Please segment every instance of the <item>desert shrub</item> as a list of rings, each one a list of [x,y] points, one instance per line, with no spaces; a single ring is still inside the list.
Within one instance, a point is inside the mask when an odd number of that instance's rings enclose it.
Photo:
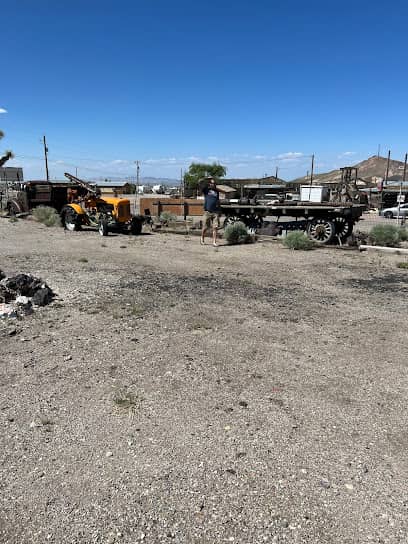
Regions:
[[[283,240],[283,244],[288,248],[294,250],[310,250],[314,245],[313,241],[309,239],[305,233],[301,231],[293,231],[288,233],[286,237]]]
[[[399,262],[398,264],[397,262],[397,267],[401,269],[408,269],[408,262]]]
[[[405,227],[400,227],[399,232],[400,240],[403,241],[408,241],[408,229]]]
[[[371,244],[379,246],[394,247],[398,247],[400,240],[400,227],[393,225],[379,225],[374,226],[369,233],[369,240]]]
[[[226,241],[230,244],[235,244],[244,243],[248,240],[249,236],[248,230],[243,222],[238,221],[231,224],[226,227],[224,231],[224,237]]]
[[[349,245],[355,245],[357,246],[361,244],[367,244],[369,239],[369,233],[357,230],[352,233],[351,239],[352,237],[352,243]]]
[[[115,392],[113,398],[113,402],[120,408],[132,410],[136,409],[141,403],[144,400],[142,396],[133,393],[129,391],[125,388],[121,388]]]
[[[173,223],[177,220],[177,216],[171,212],[165,211],[163,212],[162,212],[160,216],[160,220],[163,224],[167,225],[171,223]]]
[[[55,209],[51,207],[45,206],[39,206],[34,208],[32,212],[33,215],[36,220],[37,221],[49,227],[57,226],[61,226],[61,222],[60,217]]]

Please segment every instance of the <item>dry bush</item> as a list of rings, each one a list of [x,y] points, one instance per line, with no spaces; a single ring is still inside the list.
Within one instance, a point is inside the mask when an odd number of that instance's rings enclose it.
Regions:
[[[372,245],[390,247],[398,247],[401,239],[400,232],[401,229],[397,226],[393,225],[379,225],[374,226],[369,233],[369,240]]]
[[[33,209],[32,214],[37,221],[47,226],[48,227],[61,226],[61,220],[59,215],[55,209],[51,207],[47,206],[39,206]]]
[[[228,225],[224,230],[224,234],[223,236],[226,241],[230,244],[238,244],[247,242],[247,241],[250,236],[247,227],[242,221],[238,221]]]
[[[283,240],[283,244],[288,248],[294,250],[309,250],[313,248],[314,244],[312,240],[310,240],[308,236],[302,231],[291,231]]]

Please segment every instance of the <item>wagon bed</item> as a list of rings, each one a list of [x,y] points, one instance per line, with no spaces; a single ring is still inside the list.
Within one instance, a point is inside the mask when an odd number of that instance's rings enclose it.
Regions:
[[[351,235],[356,222],[360,220],[363,213],[367,210],[367,206],[363,204],[341,203],[308,203],[304,202],[294,203],[269,204],[265,205],[256,204],[222,203],[220,207],[222,212],[225,216],[225,224],[231,223],[238,220],[243,221],[248,227],[259,231],[263,226],[267,217],[277,218],[272,223],[280,230],[304,230],[314,241],[326,244],[334,242],[342,243]],[[293,218],[295,221],[281,221],[281,218]]]

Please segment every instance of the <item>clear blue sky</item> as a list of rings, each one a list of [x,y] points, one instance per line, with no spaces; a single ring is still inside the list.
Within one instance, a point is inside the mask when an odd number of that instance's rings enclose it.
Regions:
[[[1,47],[3,60],[0,96],[0,127],[7,134],[0,147],[13,149],[17,158],[11,163],[25,166],[25,179],[44,176],[40,138],[45,133],[49,144],[52,177],[61,177],[63,171],[77,169],[83,177],[135,175],[134,160],[140,159],[142,175],[178,177],[193,159],[226,163],[229,175],[237,177],[271,175],[279,165],[281,177],[290,179],[307,171],[311,154],[316,152],[318,172],[373,156],[381,142],[383,156],[390,147],[393,158],[400,159],[408,149],[407,129],[407,3],[399,0],[387,4],[378,0],[333,1],[323,0],[266,1],[106,0],[17,0],[2,3]]]

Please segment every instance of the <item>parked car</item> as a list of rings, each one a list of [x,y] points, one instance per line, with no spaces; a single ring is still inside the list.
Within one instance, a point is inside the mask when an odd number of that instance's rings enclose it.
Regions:
[[[382,210],[381,209],[380,215],[385,217],[388,218],[397,218],[398,216],[398,205],[395,206],[390,208],[386,208]],[[402,217],[407,217],[408,215],[408,203],[400,204],[399,215]]]

